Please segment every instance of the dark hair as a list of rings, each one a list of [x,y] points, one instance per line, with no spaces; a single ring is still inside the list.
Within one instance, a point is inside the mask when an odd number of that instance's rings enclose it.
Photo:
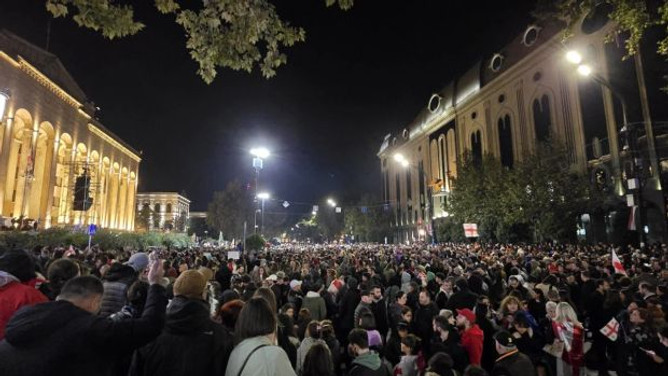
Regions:
[[[54,297],[58,295],[67,281],[79,275],[80,270],[78,265],[75,261],[68,259],[58,259],[49,264],[47,271],[48,287],[52,292]]]
[[[515,325],[522,328],[527,328],[531,327],[525,313],[522,311],[517,311],[519,312],[515,312],[513,320],[513,325]]]
[[[313,320],[308,323],[307,327],[307,331],[309,335],[309,337],[316,339],[320,338],[320,332],[319,328],[320,324],[317,320]]]
[[[149,287],[149,283],[138,280],[128,287],[127,296],[128,301],[131,305],[142,310],[146,302],[148,294]]]
[[[376,329],[376,325],[375,318],[372,312],[368,310],[363,310],[359,318],[359,322],[358,323],[360,328],[367,330],[374,330]]]
[[[277,305],[276,298],[274,293],[270,288],[266,287],[261,287],[256,290],[255,291],[253,295],[255,297],[261,297],[265,299],[269,304],[272,309],[272,312],[276,313],[278,309],[277,310]]]
[[[295,330],[293,318],[286,314],[282,313],[280,313],[277,317],[282,327],[283,334],[288,336],[291,337],[297,337]]]
[[[360,328],[356,328],[349,332],[348,336],[348,340],[350,344],[356,345],[363,349],[367,349],[369,347],[368,336],[366,330]]]
[[[409,312],[413,313],[411,308],[407,306],[403,306],[401,309],[401,314],[402,316]]]
[[[4,271],[14,276],[22,282],[27,282],[35,277],[35,263],[29,254],[22,250],[18,249],[13,249],[0,254],[0,271]]]
[[[329,349],[325,344],[319,343],[315,343],[308,351],[305,357],[301,375],[304,376],[334,376],[334,367],[331,353]]]
[[[436,315],[433,320],[435,325],[442,330],[447,331],[451,330],[450,329],[450,323],[449,323],[447,318],[443,316],[439,315]]]
[[[487,376],[488,374],[484,369],[478,366],[472,365],[468,365],[464,371],[464,372],[463,376]]]
[[[85,299],[97,295],[103,295],[104,289],[102,282],[97,277],[91,276],[78,276],[66,282],[61,291],[59,297],[66,300],[69,299]]]
[[[332,321],[330,320],[325,320],[321,321],[321,335],[323,339],[330,338],[328,337],[332,337],[336,334],[335,333]]]
[[[454,366],[454,362],[451,356],[444,352],[436,352],[428,361],[428,370],[436,373],[439,375],[447,375],[451,374],[452,367]]]
[[[395,296],[395,301],[397,301],[401,298],[407,294],[405,292],[400,290],[400,291],[397,292]]]
[[[244,305],[243,301],[239,299],[234,299],[222,305],[219,310],[219,314],[222,324],[228,328],[232,330],[234,329],[238,318],[241,311]]]
[[[410,348],[411,350],[411,355],[415,355],[420,346],[421,342],[420,338],[413,334],[408,334],[408,335],[401,339],[401,343]]]
[[[275,315],[266,299],[259,297],[251,297],[244,305],[240,313],[235,326],[235,332],[237,343],[249,338],[267,335],[275,333],[277,326],[277,320]]]

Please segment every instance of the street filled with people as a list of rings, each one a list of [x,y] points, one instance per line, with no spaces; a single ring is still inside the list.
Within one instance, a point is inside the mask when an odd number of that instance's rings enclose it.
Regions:
[[[471,375],[547,376],[554,375],[668,375],[668,247],[660,244],[638,248],[630,246],[541,244],[525,245],[463,243],[434,245],[419,243],[408,245],[357,244],[284,244],[253,252],[202,246],[184,250],[158,249],[146,251],[64,247],[36,247],[31,250],[0,248],[0,375],[224,375],[228,376],[273,375],[325,376],[362,375],[442,376]]]

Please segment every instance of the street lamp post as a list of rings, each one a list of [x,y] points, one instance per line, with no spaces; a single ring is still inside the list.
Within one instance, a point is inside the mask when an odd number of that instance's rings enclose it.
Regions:
[[[260,235],[263,235],[264,212],[265,200],[266,200],[270,198],[270,197],[269,193],[263,192],[257,195],[257,196],[261,201],[261,214],[260,231]]]
[[[423,170],[422,170],[415,165],[410,163],[402,154],[396,153],[394,156],[394,160],[398,163],[405,168],[413,168],[418,174],[418,175],[422,174],[423,178],[423,182],[425,186],[426,192],[426,196],[424,208],[425,208],[425,216],[424,221],[429,223],[429,225],[431,228],[431,235],[429,235],[431,239],[431,244],[435,243],[434,229],[434,225],[432,216],[430,212],[431,206],[431,187],[427,183],[426,175]]]
[[[263,167],[263,160],[267,158],[270,154],[269,150],[263,147],[250,149],[250,152],[254,157],[252,161],[252,165],[255,170],[255,197],[254,201],[256,204],[254,219],[254,233],[257,234],[258,232],[257,217],[257,211],[262,210],[261,213],[264,211],[260,208],[260,204],[258,200],[259,184],[259,179],[260,171]]]
[[[623,125],[619,131],[619,134],[624,143],[623,150],[630,153],[633,163],[632,176],[627,177],[627,188],[633,191],[633,206],[637,207],[637,228],[640,244],[645,243],[645,233],[644,231],[645,223],[643,203],[643,160],[637,144],[637,131],[636,127],[628,122],[627,111],[627,103],[624,95],[607,80],[599,74],[593,71],[591,67],[583,62],[582,54],[574,50],[571,50],[566,53],[566,60],[571,63],[577,66],[576,71],[582,76],[591,78],[600,85],[608,89],[621,104]]]

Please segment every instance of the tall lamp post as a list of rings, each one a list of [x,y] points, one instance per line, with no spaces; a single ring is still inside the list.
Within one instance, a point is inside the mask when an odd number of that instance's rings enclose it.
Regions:
[[[620,138],[624,141],[623,150],[629,153],[633,162],[633,168],[630,176],[627,176],[627,188],[633,191],[632,200],[626,200],[632,208],[637,208],[637,218],[634,218],[637,224],[636,229],[638,233],[640,245],[645,243],[645,222],[643,202],[643,160],[637,144],[637,130],[635,126],[628,123],[627,110],[627,103],[624,95],[607,80],[599,74],[593,71],[592,67],[585,63],[583,57],[578,51],[571,50],[566,53],[566,60],[578,68],[575,69],[579,75],[590,78],[600,85],[608,89],[621,103],[623,125],[619,131]]]
[[[405,168],[413,168],[418,174],[418,175],[422,174],[423,178],[423,182],[426,190],[425,206],[425,216],[424,221],[429,223],[429,225],[431,228],[431,233],[430,237],[432,245],[435,242],[434,230],[434,225],[432,216],[430,212],[431,194],[431,189],[427,183],[426,175],[423,170],[422,170],[415,165],[410,163],[401,153],[395,153],[393,159],[398,163]]]
[[[261,214],[260,231],[260,235],[263,235],[264,213],[265,200],[269,199],[270,198],[270,194],[266,192],[262,192],[257,195],[257,196],[261,201]]]
[[[269,150],[263,147],[250,149],[250,152],[254,157],[252,161],[252,165],[255,170],[255,199],[254,199],[256,206],[254,218],[254,233],[258,234],[257,215],[257,211],[260,210],[260,202],[258,201],[259,185],[259,179],[260,171],[263,167],[263,160],[267,158],[270,154]]]

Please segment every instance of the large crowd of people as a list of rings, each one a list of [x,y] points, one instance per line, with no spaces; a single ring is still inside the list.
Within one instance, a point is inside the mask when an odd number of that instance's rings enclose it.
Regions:
[[[360,375],[445,376],[466,375],[551,376],[595,374],[602,375],[668,375],[668,250],[665,244],[639,248],[602,245],[511,245],[473,244],[381,245],[377,244],[331,245],[286,244],[255,252],[242,252],[239,259],[229,259],[227,250],[201,247],[185,250],[156,249],[150,252],[115,250],[38,247],[30,250],[0,248],[0,375],[124,375],[329,376]],[[613,252],[622,263],[613,265]]]

